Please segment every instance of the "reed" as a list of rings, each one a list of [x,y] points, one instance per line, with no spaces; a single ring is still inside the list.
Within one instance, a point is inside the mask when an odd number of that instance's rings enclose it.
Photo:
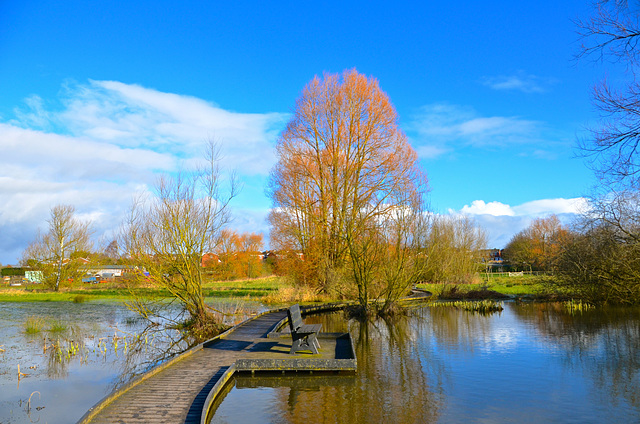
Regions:
[[[17,365],[18,371],[18,380],[20,381],[22,377],[25,377],[29,375],[30,374],[24,373],[23,374],[20,370],[20,366],[19,364]]]
[[[35,393],[39,393],[38,394],[40,400],[41,395],[39,391],[33,391],[29,397],[27,405],[27,412],[30,412],[31,408],[31,401],[32,397]]]
[[[68,328],[66,324],[59,320],[54,320],[50,322],[50,325],[48,331],[52,333],[61,333],[66,332]]]
[[[586,302],[582,302],[582,300],[574,301],[574,299],[571,299],[571,300],[563,302],[563,305],[565,309],[572,313],[580,312],[581,313],[590,309],[594,308],[594,305],[590,304]]]
[[[41,332],[45,325],[44,319],[34,316],[28,316],[24,324],[25,333],[30,334],[37,334]]]
[[[484,300],[480,301],[460,301],[438,302],[431,302],[427,305],[434,307],[453,307],[467,311],[472,312],[477,312],[483,314],[502,311],[504,309],[503,302],[497,302],[493,300]]]
[[[262,303],[270,304],[295,303],[314,302],[318,302],[327,301],[328,299],[311,288],[307,287],[300,287],[284,286],[279,288],[276,292],[267,295],[261,298]]]

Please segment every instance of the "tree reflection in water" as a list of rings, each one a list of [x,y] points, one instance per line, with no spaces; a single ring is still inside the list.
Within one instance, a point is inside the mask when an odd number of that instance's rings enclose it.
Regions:
[[[117,388],[157,365],[168,360],[195,345],[195,339],[185,333],[175,330],[170,330],[160,326],[150,326],[130,332],[113,326],[113,335],[99,337],[96,333],[104,335],[104,330],[99,332],[94,329],[79,325],[74,325],[51,337],[42,337],[34,338],[38,343],[45,359],[46,375],[48,379],[64,379],[68,377],[69,367],[73,364],[90,367],[102,364],[108,364],[116,370],[117,378],[112,382],[111,389]]]
[[[54,338],[41,339],[41,344],[46,360],[46,372],[48,378],[57,379],[67,378],[69,365],[75,362],[81,364],[98,363],[109,364],[114,369],[116,376],[109,387],[111,391],[118,388],[154,367],[184,352],[197,344],[198,340],[185,332],[160,326],[149,325],[143,328],[137,327],[130,331],[113,326],[113,335],[99,337],[91,330],[75,325],[70,331],[58,335]]]
[[[161,364],[186,351],[197,344],[198,340],[186,333],[181,331],[169,329],[161,326],[148,326],[139,333],[130,335],[130,342],[128,342],[126,351],[123,351],[124,356],[118,364],[119,369],[118,376],[114,381],[112,385],[112,389],[118,389],[149,370]]]
[[[163,325],[151,325],[148,320],[141,319],[137,322],[147,325],[141,330],[135,333],[128,333],[121,331],[126,337],[128,334],[128,343],[124,358],[119,363],[120,371],[118,377],[113,384],[114,389],[121,387],[152,368],[169,360],[204,341],[185,331],[173,329]],[[238,300],[227,301],[221,300],[214,306],[223,313],[224,323],[229,326],[236,325],[261,311],[261,305],[255,302],[245,302]]]
[[[321,322],[325,331],[350,332],[354,340],[359,368],[350,382],[332,380],[333,376],[302,382],[299,374],[289,379],[272,378],[272,383],[250,377],[238,378],[214,414],[212,422],[356,422],[521,422],[638,422],[640,415],[640,309],[595,309],[572,315],[559,305],[506,303],[503,313],[480,315],[449,307],[427,307],[415,309],[409,316],[363,323],[351,320],[341,312],[312,318],[308,321]],[[243,389],[255,386],[260,389]]]
[[[474,354],[479,347],[484,345],[495,336],[497,319],[501,316],[501,311],[478,313],[450,306],[445,307],[426,307],[415,310],[415,314],[420,320],[429,322],[429,326],[422,332],[423,336],[428,335],[437,341],[438,349],[450,353],[461,353]]]
[[[436,422],[441,404],[434,395],[439,389],[440,381],[430,382],[424,370],[429,366],[422,362],[421,356],[407,353],[418,348],[415,342],[418,332],[415,326],[411,326],[407,317],[398,317],[391,320],[379,319],[365,322],[349,321],[342,312],[321,317],[311,318],[306,322],[322,322],[325,329],[332,332],[350,331],[354,342],[358,361],[358,371],[352,375],[335,375],[307,376],[303,374],[281,377],[237,377],[235,382],[236,388],[257,387],[273,387],[274,395],[269,406],[258,412],[262,416],[256,416],[255,408],[251,410],[251,418],[253,422],[315,423],[320,422],[376,423],[381,422],[414,423]],[[227,422],[223,411],[218,410],[211,422]],[[244,418],[235,414],[231,421],[241,422]]]
[[[39,418],[41,422],[65,422],[77,420],[92,406],[115,388],[121,387],[149,369],[172,358],[193,345],[193,340],[186,334],[160,326],[146,327],[147,321],[143,320],[119,303],[105,302],[68,303],[64,302],[36,302],[14,303],[0,302],[0,344],[5,352],[0,352],[0,422],[29,422],[23,406],[33,391],[38,391],[42,396],[32,398],[40,409],[32,408],[32,418]],[[214,307],[227,312],[229,326],[265,309],[259,302],[235,300],[213,300]],[[25,324],[31,316],[43,321],[41,331],[35,334],[25,333]],[[18,380],[18,365],[22,374]]]
[[[553,344],[564,353],[564,366],[578,371],[582,370],[592,380],[597,391],[596,396],[608,396],[603,402],[613,404],[623,400],[640,410],[640,308],[621,308],[611,307],[590,309],[582,312],[570,312],[561,303],[532,303],[514,309],[515,315],[523,321],[532,324]]]

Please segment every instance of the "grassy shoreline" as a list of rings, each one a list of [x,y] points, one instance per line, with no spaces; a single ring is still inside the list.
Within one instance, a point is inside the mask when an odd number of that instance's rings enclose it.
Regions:
[[[78,303],[90,301],[126,301],[133,298],[129,289],[118,284],[110,283],[104,283],[96,285],[91,285],[63,287],[57,292],[46,290],[37,284],[25,286],[0,288],[0,302],[36,302],[41,301],[50,302],[74,302]],[[284,279],[272,276],[249,280],[223,281],[212,281],[204,283],[203,290],[206,298],[249,298],[257,300],[265,296],[278,291],[280,287],[285,286]],[[165,297],[170,297],[169,291],[152,288],[136,288],[137,292],[144,296]]]
[[[483,284],[434,284],[420,283],[417,287],[430,292],[442,299],[456,299],[491,298],[493,293],[509,297],[523,297],[545,299],[550,298],[550,292],[548,284],[544,284],[539,277],[526,275],[517,277],[482,275]],[[69,287],[64,287],[58,292],[44,290],[38,285],[31,285],[24,287],[8,287],[0,288],[0,302],[26,302],[49,301],[74,302],[79,303],[89,301],[126,301],[132,299],[130,291],[125,287],[112,283],[104,283],[97,285],[81,285]],[[203,289],[206,298],[246,298],[254,300],[261,300],[266,297],[277,297],[278,293],[287,289],[297,291],[288,284],[284,278],[275,276],[254,279],[229,281],[209,281],[204,284]],[[153,288],[138,288],[137,291],[144,296],[165,297],[171,297],[167,291]]]
[[[457,299],[465,299],[506,298],[526,298],[544,300],[556,300],[565,298],[567,294],[556,292],[549,282],[538,276],[526,275],[514,277],[481,274],[482,283],[474,284],[465,284],[421,283],[416,287],[430,292],[440,299],[454,300]]]

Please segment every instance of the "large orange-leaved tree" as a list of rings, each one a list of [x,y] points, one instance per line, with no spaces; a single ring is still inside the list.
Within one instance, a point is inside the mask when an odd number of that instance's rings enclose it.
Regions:
[[[381,276],[377,275],[375,258],[384,258],[389,252],[389,223],[398,222],[397,216],[423,218],[423,213],[406,213],[423,209],[427,183],[426,177],[418,165],[418,157],[398,124],[398,116],[386,93],[381,90],[377,80],[359,73],[354,69],[338,74],[326,74],[321,78],[316,76],[306,85],[296,103],[292,117],[277,141],[278,161],[271,173],[269,190],[273,205],[270,221],[272,225],[272,246],[278,249],[301,252],[305,263],[305,279],[313,282],[324,291],[335,290],[345,278],[354,283],[361,305],[366,308],[371,296],[370,290]],[[407,233],[403,238],[407,245],[413,240]],[[412,227],[405,222],[404,228]]]

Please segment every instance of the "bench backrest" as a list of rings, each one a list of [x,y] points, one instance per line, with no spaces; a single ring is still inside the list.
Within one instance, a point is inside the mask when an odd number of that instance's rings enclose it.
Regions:
[[[299,327],[303,324],[299,304],[294,304],[296,305],[291,306],[287,311],[289,322],[290,329],[292,333],[296,332]]]

